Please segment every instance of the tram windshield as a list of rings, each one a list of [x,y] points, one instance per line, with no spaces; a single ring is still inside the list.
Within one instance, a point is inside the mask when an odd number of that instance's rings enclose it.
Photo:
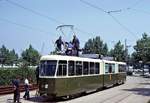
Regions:
[[[53,61],[42,61],[40,62],[40,66],[39,75],[42,76],[54,76],[55,74],[57,62],[56,60],[51,60]]]

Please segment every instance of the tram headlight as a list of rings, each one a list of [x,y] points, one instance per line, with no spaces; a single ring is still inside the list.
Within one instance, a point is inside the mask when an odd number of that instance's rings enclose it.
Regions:
[[[47,89],[48,88],[48,84],[45,84],[45,88]]]

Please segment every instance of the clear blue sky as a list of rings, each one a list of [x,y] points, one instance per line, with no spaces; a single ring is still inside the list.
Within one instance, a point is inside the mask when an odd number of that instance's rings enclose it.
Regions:
[[[12,49],[14,48],[20,54],[24,49],[28,48],[29,44],[32,44],[34,48],[40,52],[43,47],[42,54],[47,54],[54,49],[53,44],[56,38],[60,35],[58,31],[56,31],[56,27],[61,24],[39,15],[38,15],[19,7],[12,4],[7,1],[12,1],[25,7],[47,16],[53,18],[66,24],[71,24],[80,29],[89,33],[85,33],[75,30],[75,31],[81,43],[82,48],[84,44],[89,38],[93,38],[96,36],[100,36],[104,42],[106,42],[110,49],[119,39],[123,44],[125,39],[127,39],[127,44],[133,46],[137,39],[141,38],[141,34],[145,32],[150,34],[150,20],[149,22],[150,14],[150,5],[149,7],[150,1],[148,0],[84,0],[99,7],[104,9],[106,11],[112,11],[122,9],[125,11],[110,13],[125,26],[133,32],[132,34],[123,28],[113,20],[110,16],[103,12],[99,10],[89,6],[83,3],[79,0],[7,0],[0,0],[0,47],[3,43],[7,48]],[[72,39],[72,34],[68,34],[64,37],[68,39],[66,40]],[[129,7],[133,9],[125,10]],[[128,50],[133,51],[133,49],[131,48]],[[26,28],[22,25],[27,26]],[[21,24],[22,26],[18,26]],[[14,24],[17,23],[17,25]]]

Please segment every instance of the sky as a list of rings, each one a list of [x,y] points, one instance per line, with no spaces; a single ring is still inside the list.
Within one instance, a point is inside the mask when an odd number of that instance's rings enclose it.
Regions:
[[[29,43],[43,55],[47,54],[54,50],[54,43],[57,38],[61,35],[63,36],[64,40],[68,41],[72,40],[72,31],[68,28],[64,28],[65,35],[58,30],[56,30],[56,27],[63,24],[68,25],[74,25],[74,31],[79,39],[80,41],[80,47],[82,48],[87,40],[96,36],[100,36],[102,40],[108,44],[109,49],[113,47],[119,40],[124,44],[125,38],[127,41],[127,45],[130,45],[129,52],[134,52],[133,47],[136,43],[137,40],[141,38],[143,33],[146,32],[149,36],[150,32],[150,20],[149,22],[150,14],[150,5],[149,7],[150,1],[148,0],[0,0],[0,46],[5,45],[9,49],[15,49],[16,52],[20,54],[24,50],[29,47]],[[111,11],[111,16],[106,12]]]

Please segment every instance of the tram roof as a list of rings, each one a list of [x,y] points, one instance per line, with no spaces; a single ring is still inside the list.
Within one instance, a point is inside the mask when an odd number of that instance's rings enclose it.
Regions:
[[[106,60],[102,60],[106,63],[111,63],[124,64],[125,65],[127,63],[123,62],[113,61]]]
[[[88,58],[78,57],[73,56],[59,55],[44,55],[46,56],[42,56],[40,60],[65,60],[69,61],[67,60],[80,61],[91,61],[96,62],[100,62],[103,60],[97,59]]]
[[[123,64],[127,64],[123,62],[112,61],[106,60],[96,59],[81,57],[72,56],[60,55],[44,55],[46,56],[42,56],[40,60],[65,60],[70,61],[68,60],[77,61],[84,61],[97,62],[102,62],[102,61],[106,63],[114,63]]]

